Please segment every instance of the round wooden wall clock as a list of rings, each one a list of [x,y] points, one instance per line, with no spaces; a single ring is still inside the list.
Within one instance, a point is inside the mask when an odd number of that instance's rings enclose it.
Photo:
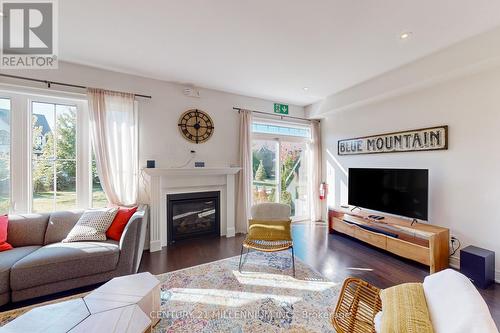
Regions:
[[[197,144],[205,142],[212,136],[214,129],[214,124],[212,120],[209,115],[205,112],[197,109],[191,109],[186,111],[180,116],[178,124],[179,129],[182,135],[185,139],[189,141]]]

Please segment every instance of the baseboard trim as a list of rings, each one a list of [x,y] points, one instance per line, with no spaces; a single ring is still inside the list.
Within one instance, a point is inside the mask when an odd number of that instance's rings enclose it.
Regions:
[[[235,228],[228,228],[225,236],[229,238],[232,237],[236,236],[235,235]]]
[[[154,241],[150,241],[150,245],[149,248],[150,252],[154,252],[161,251],[162,245],[161,247],[161,242],[160,240],[156,240]]]
[[[456,256],[451,256],[449,259],[449,263],[450,267],[451,267],[458,270],[460,269],[460,257]],[[495,270],[495,283],[496,283],[500,284],[500,270]]]
[[[458,270],[460,269],[460,258],[455,256],[450,256],[449,261],[450,268],[451,267]]]

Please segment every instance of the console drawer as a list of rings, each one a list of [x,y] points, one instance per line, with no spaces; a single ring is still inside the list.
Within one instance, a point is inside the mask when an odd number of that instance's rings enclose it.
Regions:
[[[387,245],[386,247],[387,251],[391,252],[405,258],[411,259],[426,265],[430,265],[430,249],[422,246],[404,241],[403,240],[389,237],[387,237]]]
[[[333,218],[333,226],[334,230],[343,233],[352,237],[354,237],[356,227],[354,225],[346,223],[343,221],[337,218]]]
[[[386,249],[386,245],[387,237],[386,235],[381,234],[367,230],[364,229],[360,227],[355,227],[355,230],[354,237],[367,243],[380,248],[385,249]]]

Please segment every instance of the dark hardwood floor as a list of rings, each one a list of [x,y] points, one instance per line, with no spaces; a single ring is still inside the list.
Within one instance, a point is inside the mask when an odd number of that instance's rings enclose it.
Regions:
[[[322,223],[300,223],[293,226],[293,234],[295,255],[330,280],[342,282],[347,276],[353,276],[361,278],[381,288],[385,288],[405,282],[421,282],[428,273],[428,267],[393,255],[370,246],[349,237],[338,234],[328,235],[327,225]],[[235,256],[240,254],[241,245],[244,235],[238,235],[233,238],[218,238],[179,242],[159,252],[144,254],[139,271],[148,271],[154,274],[158,274]],[[488,305],[498,327],[500,327],[500,285],[497,284],[486,290],[479,290]]]
[[[360,242],[354,239],[338,234],[328,235],[327,225],[322,223],[300,223],[293,226],[294,249],[297,257],[330,280],[342,282],[347,276],[353,276],[361,278],[381,288],[387,287],[406,282],[421,282],[428,273],[428,267],[403,259]],[[155,275],[238,255],[244,235],[238,235],[232,238],[223,237],[179,242],[174,245],[155,253],[144,252],[139,271],[148,271]],[[498,327],[500,327],[500,285],[496,284],[488,289],[479,291],[487,303]],[[24,302],[10,304],[0,307],[0,311],[4,311],[91,290],[97,286],[91,286],[79,289]]]

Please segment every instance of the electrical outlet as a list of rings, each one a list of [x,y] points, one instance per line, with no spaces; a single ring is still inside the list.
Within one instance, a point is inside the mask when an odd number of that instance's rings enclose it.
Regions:
[[[455,236],[451,236],[450,238],[451,248],[451,252],[450,256],[451,256],[455,255],[460,248],[461,248],[461,244],[460,240],[456,237]]]

